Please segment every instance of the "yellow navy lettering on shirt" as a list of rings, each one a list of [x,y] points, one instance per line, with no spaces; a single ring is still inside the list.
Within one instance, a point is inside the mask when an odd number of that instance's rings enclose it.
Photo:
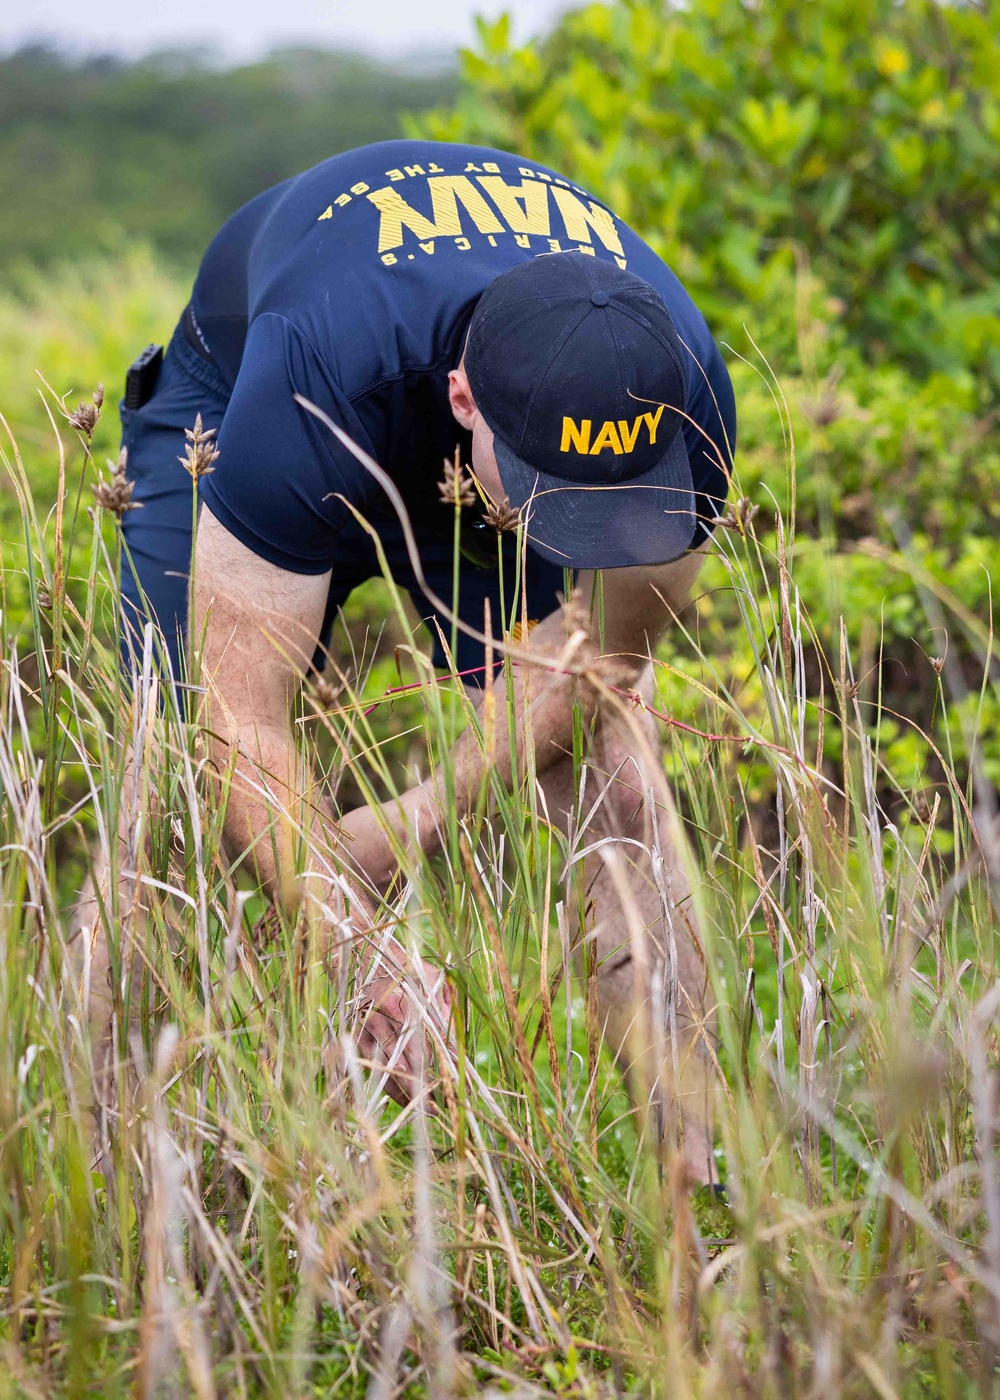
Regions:
[[[642,427],[647,427],[650,445],[655,445],[658,427],[664,410],[662,403],[652,412],[645,412],[630,420],[607,420],[599,426],[596,436],[592,440],[593,420],[584,418],[578,423],[570,415],[563,418],[560,451],[566,453],[573,451],[581,455],[596,455],[609,448],[616,455],[628,455],[634,450]]]
[[[541,183],[524,181],[519,185],[508,184],[503,178],[495,176],[480,176],[478,182],[486,191],[513,233],[545,235],[550,235],[550,219],[547,187]]]
[[[569,190],[553,185],[552,194],[563,220],[569,240],[592,242],[588,229],[592,229],[606,249],[621,256],[623,251],[613,217],[605,208],[593,202],[586,205]]]
[[[463,228],[459,205],[460,201],[480,234],[503,232],[504,228],[480,192],[466,175],[428,177],[426,182],[431,194],[431,218],[406,201],[397,187],[391,185],[368,193],[368,198],[380,212],[378,251],[383,253],[402,247],[404,240],[404,229],[415,234],[418,240],[426,241],[438,237],[463,237]]]
[[[564,183],[542,173],[521,168],[522,184],[512,184],[493,174],[462,175],[432,175],[406,181],[408,197],[412,186],[426,187],[430,198],[430,211],[405,197],[396,182],[375,190],[353,186],[352,193],[363,194],[379,210],[378,251],[386,264],[396,260],[387,256],[403,246],[409,236],[421,244],[439,238],[463,239],[474,232],[485,236],[507,233],[547,238],[550,251],[561,251],[560,239],[553,234],[552,203],[569,241],[591,245],[597,240],[624,267],[624,251],[614,218],[601,204],[578,195]],[[416,174],[416,167],[403,167],[407,175]]]

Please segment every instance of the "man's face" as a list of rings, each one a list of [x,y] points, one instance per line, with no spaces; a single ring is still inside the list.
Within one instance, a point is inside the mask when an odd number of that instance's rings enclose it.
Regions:
[[[458,423],[472,433],[472,457],[471,468],[492,501],[498,504],[507,498],[497,467],[494,450],[494,435],[476,406],[465,371],[463,359],[458,368],[449,374],[449,392],[452,411]]]

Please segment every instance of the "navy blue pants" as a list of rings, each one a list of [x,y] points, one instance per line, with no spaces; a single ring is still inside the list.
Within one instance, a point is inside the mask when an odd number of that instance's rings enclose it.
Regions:
[[[140,657],[142,628],[150,614],[162,633],[174,678],[181,679],[187,622],[188,582],[192,544],[192,481],[182,462],[186,432],[200,412],[204,429],[220,428],[230,392],[214,366],[195,351],[178,328],[168,348],[154,392],[148,402],[134,411],[121,406],[123,443],[128,452],[127,475],[135,484],[132,500],[143,507],[122,516],[126,549],[122,567],[123,663],[129,671],[133,651]],[[494,631],[499,638],[501,616],[514,616],[515,541],[511,534],[503,537],[506,613],[502,615],[498,569],[478,567],[462,559],[459,616],[482,631],[485,598],[490,600]],[[372,539],[353,519],[340,536],[320,645],[326,647],[336,614],[356,586],[381,573]],[[527,551],[526,582],[529,615],[537,620],[554,610],[565,582],[563,569]],[[416,582],[396,519],[379,522],[380,537],[395,582],[409,592],[421,617],[431,619],[437,613]],[[418,537],[424,574],[431,589],[447,602],[452,597],[453,539],[435,535],[423,540]],[[461,672],[484,667],[483,646],[459,633],[456,660]],[[435,666],[446,664],[432,623]],[[437,616],[445,637],[450,637],[450,623]],[[468,682],[479,683],[481,672],[468,677]],[[322,653],[318,651],[315,666],[322,669]]]

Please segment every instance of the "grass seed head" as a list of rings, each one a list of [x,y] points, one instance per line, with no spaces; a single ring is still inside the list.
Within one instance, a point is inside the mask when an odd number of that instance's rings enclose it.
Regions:
[[[110,512],[120,519],[126,511],[141,508],[141,503],[131,501],[135,483],[126,478],[127,456],[127,449],[122,447],[116,466],[108,460],[108,466],[112,469],[109,479],[101,478],[93,487],[96,504],[102,509]]]
[[[755,504],[747,497],[740,497],[725,516],[720,517],[717,523],[724,528],[734,530],[746,539],[749,527],[759,510],[759,506]]]
[[[516,529],[520,522],[520,513],[509,505],[509,499],[505,497],[501,503],[497,504],[490,502],[486,505],[484,512],[484,519],[499,533],[505,533]]]
[[[216,429],[204,429],[201,414],[198,412],[193,429],[185,429],[186,442],[184,456],[177,458],[195,481],[214,470],[214,463],[219,455],[214,443]]]
[[[66,419],[70,426],[83,433],[89,442],[92,437],[100,418],[104,397],[104,391],[103,384],[99,383],[93,395],[91,403],[79,402],[76,410],[66,415]]]
[[[443,479],[437,484],[441,499],[445,505],[453,505],[457,508],[465,507],[469,508],[476,504],[476,492],[468,471],[461,464],[457,449],[454,461],[445,458]]]
[[[845,414],[845,402],[836,390],[843,375],[842,367],[836,366],[824,380],[817,395],[803,400],[802,407],[806,417],[818,428],[824,428],[831,425]]]
[[[314,676],[311,683],[313,692],[319,705],[325,709],[332,709],[345,688],[343,684],[335,685],[322,676]]]
[[[590,613],[585,603],[582,589],[574,586],[568,594],[557,593],[558,600],[562,608],[565,628],[568,636],[579,631],[590,632]]]

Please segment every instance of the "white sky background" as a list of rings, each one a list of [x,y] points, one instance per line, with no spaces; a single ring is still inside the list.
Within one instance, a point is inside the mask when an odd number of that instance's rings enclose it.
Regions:
[[[206,47],[211,55],[229,61],[251,58],[278,46],[301,43],[358,49],[377,56],[392,57],[419,50],[446,51],[470,42],[473,33],[472,16],[478,13],[493,18],[506,9],[513,15],[515,36],[523,39],[545,28],[567,4],[567,0],[90,0],[82,7],[78,0],[0,0],[0,53],[35,40],[48,40],[76,53],[112,52],[134,57],[159,48]]]

